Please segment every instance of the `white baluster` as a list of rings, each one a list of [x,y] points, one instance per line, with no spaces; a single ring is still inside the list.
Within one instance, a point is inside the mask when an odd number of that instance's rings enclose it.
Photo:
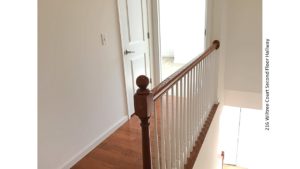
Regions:
[[[211,105],[210,107],[211,103],[211,72],[210,61],[210,57],[207,57],[208,65],[207,67],[208,71],[208,76],[207,74],[208,82],[208,93],[207,91],[208,102],[207,107],[208,105],[207,110],[207,114],[208,116],[210,111]]]
[[[194,117],[194,69],[192,69],[191,72],[191,86],[190,90],[191,102],[190,109],[191,107],[190,116],[191,114],[190,119],[190,120],[189,123],[190,123],[191,139],[190,151],[191,153],[194,142],[194,119],[193,121]]]
[[[183,126],[184,130],[184,163],[186,164],[188,156],[188,138],[187,140],[188,136],[188,128],[187,124],[188,125],[187,121],[188,115],[187,116],[188,112],[187,104],[188,100],[188,94],[187,90],[188,92],[187,81],[187,74],[184,78],[184,99],[185,97],[184,102],[184,128]]]
[[[170,122],[170,118],[169,101],[169,95],[167,90],[166,95],[166,167],[167,169],[171,169],[171,147],[170,143],[171,139],[170,136],[171,138],[171,132],[170,128],[171,128]]]
[[[211,101],[211,94],[210,96],[211,90],[211,72],[210,68],[211,70],[210,63],[210,57],[207,57],[207,63],[208,61],[207,70],[208,68],[207,74],[208,72],[207,76],[208,86],[207,84],[208,90],[207,95],[208,99],[207,110],[207,115],[209,115],[210,109],[211,105],[210,107]]]
[[[193,129],[194,127],[194,141],[193,145],[194,147],[197,137],[197,68],[195,65],[194,70],[194,93],[193,91],[194,95],[194,119],[193,117],[194,124]]]
[[[184,100],[182,99],[185,99],[183,95],[183,88],[184,90],[183,83],[183,78],[179,81],[180,87],[180,112],[179,110],[180,114],[180,128],[179,126],[180,132],[180,169],[183,169],[184,167],[184,109],[183,104]]]
[[[171,98],[170,115],[170,121],[171,127],[170,125],[171,132],[170,130],[171,134],[171,138],[170,142],[171,146],[171,165],[172,169],[175,168],[175,163],[176,157],[175,159],[176,153],[176,147],[175,130],[175,116],[177,116],[173,113],[175,112],[174,109],[174,86],[170,89],[171,91]]]
[[[195,95],[194,93],[195,99],[195,111],[194,124],[194,126],[195,124],[194,129],[195,127],[194,132],[195,139],[194,146],[197,139],[198,133],[198,119],[197,121],[198,115],[198,76],[197,78],[198,73],[197,70],[198,72],[197,64],[194,69],[195,69],[195,89],[194,87],[195,91],[194,90]]]
[[[211,101],[211,87],[212,89],[211,84],[211,58],[209,55],[207,58],[207,69],[208,69],[207,73],[207,77],[208,87],[207,85],[208,89],[208,94],[207,92],[208,96],[207,94],[208,100],[208,105],[207,103],[208,109],[208,113],[209,111],[209,110],[211,106],[210,107]]]
[[[201,125],[200,121],[201,123],[200,118],[200,64],[197,64],[197,72],[196,70],[197,74],[197,138],[198,138],[200,131],[200,123]]]
[[[195,144],[197,137],[196,139],[197,133],[197,117],[196,119],[197,115],[197,88],[196,84],[197,86],[196,70],[197,70],[195,66],[194,69],[194,84],[193,82],[194,86],[193,88],[194,88],[193,94],[194,98],[193,97],[194,102],[193,100],[194,105],[193,108],[194,106],[193,124],[193,128],[194,134],[193,132],[194,137],[193,146],[193,148]]]
[[[191,110],[190,123],[191,139],[190,152],[191,152],[193,147],[194,141],[194,125],[193,127],[194,123],[193,125],[194,121],[193,122],[194,111],[194,90],[193,92],[194,88],[193,90],[194,86],[194,72],[192,68],[191,73],[191,91],[190,89],[191,94],[190,92],[191,98]]]
[[[207,118],[208,110],[208,99],[207,95],[208,91],[208,80],[207,76],[208,74],[207,67],[208,67],[207,63],[207,59],[204,59],[205,66],[204,73],[204,77],[205,77],[204,81],[205,87],[204,85],[204,90],[205,104],[204,102],[205,110],[205,119]]]
[[[188,123],[187,121],[188,125],[188,158],[190,155],[191,148],[192,142],[191,144],[192,139],[191,124],[191,110],[192,112],[191,105],[192,105],[191,102],[192,102],[191,95],[191,70],[188,74],[188,87],[187,85],[188,89],[188,115],[187,113],[188,117]]]
[[[190,92],[192,93],[190,93],[191,99],[191,110],[190,123],[191,139],[190,152],[192,151],[194,143],[194,122],[193,117],[194,119],[193,115],[194,117],[194,72],[192,68],[191,73],[191,88]]]
[[[203,124],[204,120],[204,99],[205,101],[204,94],[204,61],[202,61],[201,64],[201,126],[202,124],[201,128],[202,128],[204,123]]]
[[[159,99],[160,105],[160,111],[161,109],[160,113],[162,114],[160,114],[161,120],[160,118],[161,136],[161,167],[162,169],[166,169],[166,119],[167,121],[166,116],[166,109],[165,111],[166,106],[163,103],[163,97],[165,96],[163,96]]]
[[[175,91],[176,98],[175,96],[176,100],[175,106],[176,108],[175,107],[176,115],[176,120],[175,118],[176,122],[175,128],[176,136],[176,168],[179,169],[180,165],[180,103],[179,103],[181,98],[180,97],[179,90],[180,86],[179,82],[177,82],[176,87],[176,93]]]
[[[200,99],[199,104],[199,119],[200,123],[199,130],[200,130],[199,132],[201,131],[202,125],[202,104],[203,100],[202,95],[203,91],[202,93],[202,62],[200,62],[199,65],[199,101]]]
[[[157,105],[158,101],[155,101],[154,104],[155,111],[154,112],[154,143],[153,148],[154,152],[153,150],[154,156],[154,163],[153,161],[154,168],[159,169],[160,169],[160,164],[159,159],[160,161],[159,145],[158,130],[159,130],[158,127],[158,122],[159,124],[158,119],[159,121],[158,116],[159,111],[161,114],[161,112],[158,107]]]

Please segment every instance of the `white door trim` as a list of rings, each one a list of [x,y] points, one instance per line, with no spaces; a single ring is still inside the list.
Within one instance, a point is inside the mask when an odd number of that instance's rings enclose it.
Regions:
[[[151,85],[155,86],[159,84],[161,80],[161,62],[160,57],[161,59],[160,52],[160,29],[159,8],[159,0],[152,0],[151,3],[152,8],[151,9],[151,21],[152,21],[150,25],[151,25],[151,31],[152,37],[151,35],[152,45],[152,51],[153,55],[152,59],[153,67],[152,66],[153,72],[153,84]]]

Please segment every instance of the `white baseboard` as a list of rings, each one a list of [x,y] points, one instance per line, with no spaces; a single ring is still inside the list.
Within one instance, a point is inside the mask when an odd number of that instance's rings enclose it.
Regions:
[[[62,165],[57,169],[69,169],[74,165],[86,155],[97,146],[102,142],[109,136],[114,132],[122,125],[128,120],[128,116],[125,116],[123,117],[111,127],[103,133],[98,137],[91,142],[91,143],[86,146],[69,160]]]

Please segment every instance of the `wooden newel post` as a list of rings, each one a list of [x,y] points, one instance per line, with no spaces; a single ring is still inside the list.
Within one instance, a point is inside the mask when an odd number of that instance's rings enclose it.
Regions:
[[[142,135],[142,143],[143,163],[143,169],[151,169],[151,150],[150,146],[149,127],[150,123],[149,121],[151,114],[153,110],[153,96],[151,92],[147,89],[148,83],[149,85],[149,80],[146,76],[142,75],[137,78],[136,83],[139,88],[134,96],[134,101],[135,115],[137,115],[141,121]]]

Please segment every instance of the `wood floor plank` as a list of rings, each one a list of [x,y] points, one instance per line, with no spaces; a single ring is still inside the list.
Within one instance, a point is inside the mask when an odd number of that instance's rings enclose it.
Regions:
[[[70,169],[142,169],[142,163],[141,140],[141,132],[139,119],[135,116],[134,116],[122,126],[87,155]]]
[[[70,169],[142,169],[142,140],[141,135],[140,120],[135,116],[134,116],[124,124],[105,140],[76,164]],[[202,145],[204,138],[202,140],[200,135],[195,145],[194,150],[191,154],[191,156],[188,160],[188,164],[186,164],[185,168],[188,169],[192,168],[199,151]],[[210,115],[212,115],[211,119],[207,119],[208,124],[206,125],[209,127],[211,121],[216,110],[218,105],[215,105],[212,109]],[[154,125],[150,125],[150,135],[151,145],[154,145],[153,140]],[[154,124],[153,115],[150,120],[150,124]],[[202,129],[202,133],[206,133],[209,128]],[[157,111],[158,121],[160,120],[160,113]]]

